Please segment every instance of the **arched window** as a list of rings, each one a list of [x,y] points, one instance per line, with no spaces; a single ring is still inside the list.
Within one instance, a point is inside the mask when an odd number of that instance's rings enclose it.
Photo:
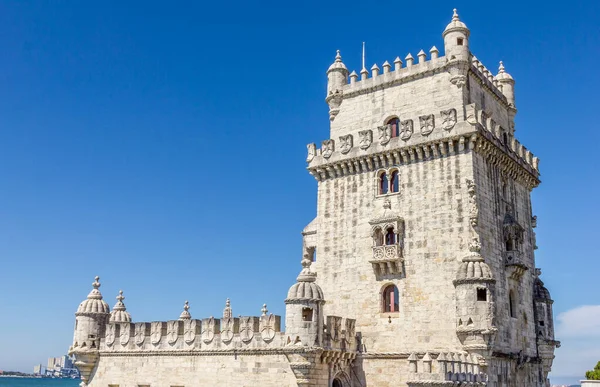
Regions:
[[[386,230],[385,240],[385,244],[388,245],[393,245],[396,243],[395,232],[394,234],[394,229],[395,228],[391,227]]]
[[[400,122],[398,117],[394,117],[390,119],[389,119],[386,124],[391,126],[391,137],[397,137],[399,133],[399,128]]]
[[[338,379],[337,378],[333,380],[332,387],[343,387],[343,386],[342,382]]]
[[[397,312],[399,304],[398,302],[399,296],[398,288],[394,285],[389,285],[385,287],[382,295],[383,307],[383,312]]]
[[[503,141],[505,145],[508,145],[508,135],[505,131],[505,133],[503,133]]]
[[[399,192],[399,178],[398,171],[393,171],[391,175],[391,185],[390,183],[391,192],[394,193]]]
[[[379,193],[380,195],[387,194],[388,192],[388,186],[389,186],[387,174],[384,171],[379,177]]]
[[[513,251],[515,250],[515,246],[513,238],[509,236],[506,240],[506,251]]]
[[[375,246],[382,246],[384,243],[384,236],[382,230],[378,228],[375,232],[374,235]]]

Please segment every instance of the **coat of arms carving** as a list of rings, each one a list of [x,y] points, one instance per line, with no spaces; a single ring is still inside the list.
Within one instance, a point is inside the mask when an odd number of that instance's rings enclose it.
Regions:
[[[314,158],[316,155],[316,144],[314,143],[309,143],[311,144],[307,144],[307,157],[306,162],[311,162]]]
[[[112,324],[108,324],[105,337],[105,341],[108,346],[112,346],[114,344],[116,335],[116,325],[111,323]]]
[[[215,319],[212,317],[206,320],[203,320],[202,325],[202,334],[201,332],[202,339],[206,344],[210,343],[214,339],[215,325]]]
[[[167,324],[167,339],[168,343],[172,345],[176,343],[178,339],[179,329],[179,321],[169,321]]]
[[[260,326],[260,331],[262,339],[266,342],[269,342],[273,340],[278,330],[278,326],[276,328],[277,316],[271,314],[269,315],[265,315],[261,317]]]
[[[378,127],[379,137],[379,141],[381,145],[385,145],[388,144],[391,139],[392,132],[391,130],[391,126],[389,125],[383,125],[385,126],[380,126]]]
[[[130,339],[130,331],[131,327],[129,323],[122,323],[120,327],[120,342],[122,346],[127,345]]]
[[[401,122],[400,127],[399,137],[404,141],[407,141],[412,135],[414,130],[413,127],[413,121],[409,119]]]
[[[146,324],[144,323],[136,323],[135,326],[135,342],[137,345],[141,345],[144,343],[146,332]]]
[[[230,343],[234,336],[234,318],[223,318],[221,321],[221,341],[225,343]]]
[[[421,135],[426,136],[433,132],[433,131],[435,127],[434,119],[434,115],[433,114],[425,116],[421,116],[419,117],[420,121],[420,129]]]
[[[359,143],[359,147],[364,150],[368,149],[372,143],[372,130],[364,130],[359,132],[359,136],[360,138]]]
[[[340,150],[342,154],[346,154],[352,149],[353,145],[353,137],[351,134],[347,134],[349,135],[339,137],[340,143]]]
[[[448,131],[452,129],[455,125],[457,121],[457,114],[455,109],[448,109],[450,110],[441,111],[442,123],[441,128]]]
[[[197,329],[197,321],[195,320],[187,320],[185,321],[184,322],[184,340],[188,345],[193,343],[195,340]]]
[[[254,317],[241,317],[240,322],[240,336],[243,342],[247,342],[251,341],[254,336],[254,332],[255,322]]]
[[[323,157],[327,158],[331,157],[331,156],[334,151],[334,140],[330,139],[328,140],[324,140],[322,143],[321,153]]]
[[[156,345],[156,344],[160,343],[162,336],[162,323],[160,322],[152,322],[151,325],[151,333],[150,335],[151,339],[151,343]]]

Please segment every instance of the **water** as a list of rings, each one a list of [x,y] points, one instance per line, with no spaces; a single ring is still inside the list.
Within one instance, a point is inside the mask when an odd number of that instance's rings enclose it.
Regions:
[[[0,377],[0,387],[78,387],[81,380],[63,379],[50,379],[28,378],[12,378]]]

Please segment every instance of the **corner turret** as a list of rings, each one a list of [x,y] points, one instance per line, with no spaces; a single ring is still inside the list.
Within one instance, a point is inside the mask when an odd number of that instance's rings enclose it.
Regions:
[[[90,376],[96,365],[99,355],[100,338],[102,337],[110,315],[110,310],[108,305],[103,299],[102,295],[99,290],[100,284],[98,275],[96,275],[92,291],[88,294],[87,299],[80,304],[76,313],[76,319],[74,341],[72,346],[69,351],[69,355],[73,355],[75,359],[74,365],[79,369],[81,376],[81,387],[86,387]]]
[[[327,86],[327,94],[326,101],[330,108],[329,115],[330,113],[330,121],[333,121],[339,112],[339,106],[341,105],[343,92],[342,91],[343,88],[347,83],[349,73],[341,58],[340,52],[338,49],[334,63],[329,68],[327,72],[328,81]]]
[[[323,340],[323,330],[324,320],[322,308],[325,302],[322,290],[315,282],[316,278],[316,273],[310,271],[311,261],[305,257],[302,261],[303,268],[297,279],[297,283],[290,288],[285,302],[286,306],[286,324],[285,330],[288,340],[288,345],[318,346],[322,346]]]
[[[445,55],[448,61],[459,60],[468,61],[470,53],[469,48],[469,38],[470,32],[466,25],[460,20],[456,9],[453,9],[454,13],[451,21],[445,29],[442,35],[444,39]]]

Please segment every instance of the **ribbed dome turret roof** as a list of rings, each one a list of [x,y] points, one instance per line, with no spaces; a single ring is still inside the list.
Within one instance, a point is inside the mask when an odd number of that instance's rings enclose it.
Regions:
[[[472,282],[470,281],[492,282],[494,281],[492,273],[490,268],[480,254],[481,246],[477,238],[474,238],[469,247],[470,253],[468,256],[464,257],[456,274],[455,281],[461,282],[465,281]]]
[[[303,269],[297,278],[297,282],[289,289],[287,298],[284,302],[301,301],[324,302],[324,298],[322,290],[319,285],[315,284],[316,278],[316,273],[310,271],[311,261],[305,258],[302,262]]]
[[[330,66],[327,72],[329,72],[333,70],[339,69],[343,70],[347,72],[348,71],[345,65],[342,61],[342,60],[339,49],[337,52],[334,63]]]
[[[496,74],[496,79],[499,81],[514,81],[513,77],[508,73],[505,70],[505,68],[502,61],[500,61],[499,67],[499,71],[497,75]]]
[[[545,287],[543,282],[538,278],[536,278],[534,282],[534,298],[536,299],[551,300],[550,293],[546,287]]]
[[[470,33],[469,29],[467,28],[466,24],[461,21],[460,20],[456,9],[454,9],[453,12],[453,16],[451,21],[444,30],[443,35],[444,36],[448,33],[454,31],[464,31],[467,36],[468,37]]]
[[[110,309],[107,303],[103,299],[102,295],[98,289],[101,285],[99,281],[99,277],[97,275],[93,284],[93,290],[88,294],[87,299],[82,302],[78,307],[77,314],[84,313],[102,314],[106,314],[110,313]]]
[[[132,321],[130,313],[126,311],[126,308],[123,302],[125,298],[121,289],[118,296],[116,297],[118,301],[115,305],[110,315],[109,322],[123,322],[128,323]]]

